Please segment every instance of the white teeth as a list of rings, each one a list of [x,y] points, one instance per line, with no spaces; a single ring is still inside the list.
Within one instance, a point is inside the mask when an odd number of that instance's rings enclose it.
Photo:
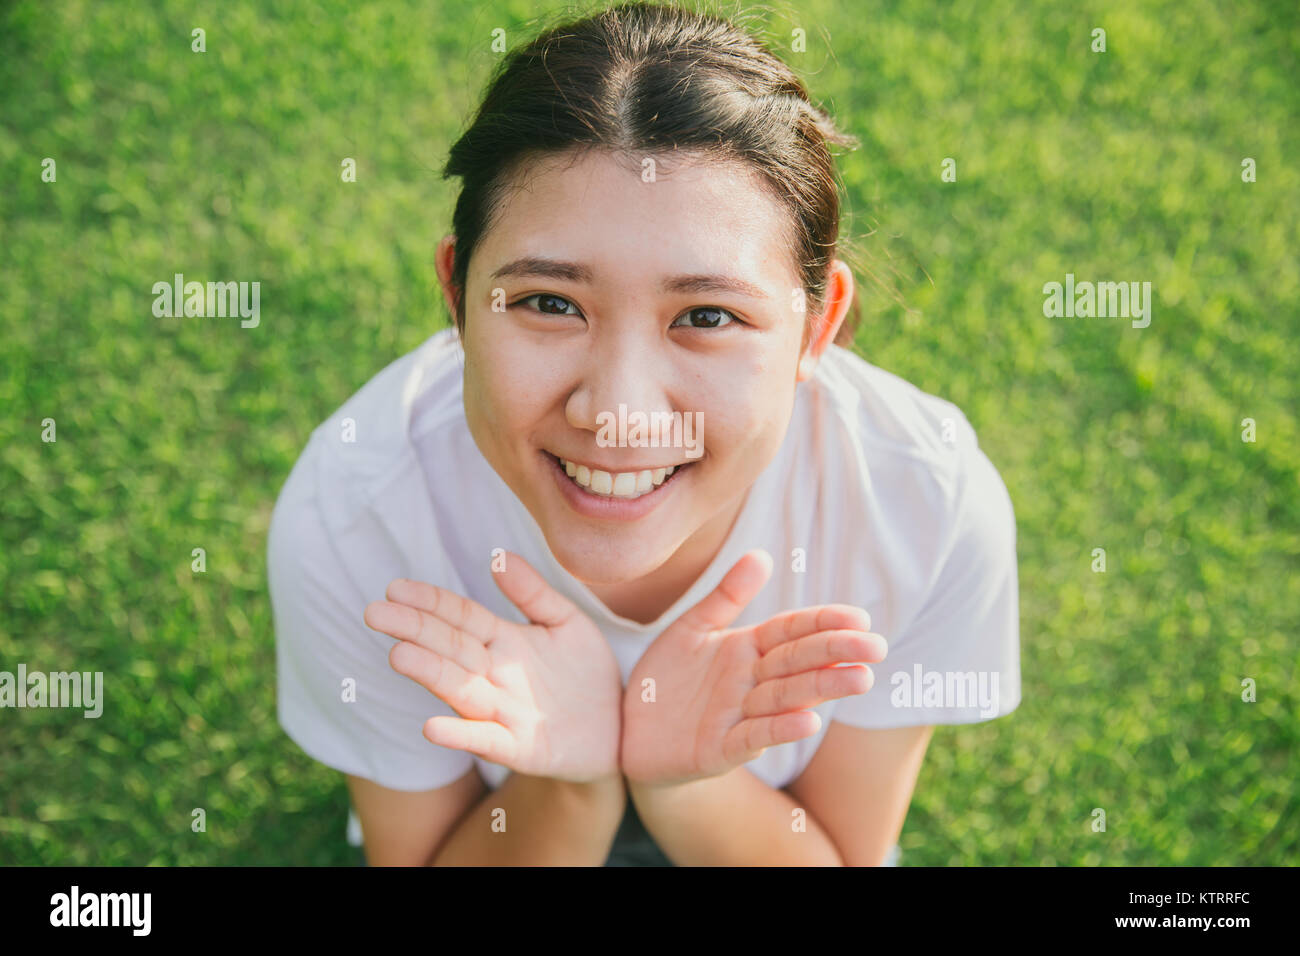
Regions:
[[[679,466],[634,472],[613,473],[593,469],[558,458],[568,476],[593,493],[604,496],[636,498],[652,491],[674,473]]]

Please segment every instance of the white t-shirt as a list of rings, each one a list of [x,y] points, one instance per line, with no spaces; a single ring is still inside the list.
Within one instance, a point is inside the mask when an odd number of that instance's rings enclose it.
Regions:
[[[744,551],[761,547],[774,557],[775,573],[735,624],[759,623],[783,611],[827,603],[860,605],[890,645],[869,692],[819,705],[822,729],[812,738],[770,748],[746,767],[776,789],[787,785],[805,769],[833,720],[861,728],[970,723],[1004,715],[1020,704],[1019,633],[1015,517],[1005,486],[961,410],[838,346],[831,346],[811,379],[799,385],[788,431],[775,458],[757,479],[721,552],[693,587],[654,624],[643,625],[616,615],[555,561],[536,522],[477,449],[467,425],[462,398],[463,352],[450,328],[383,369],[314,432],[279,495],[269,530],[268,570],[277,639],[279,721],[306,753],[330,767],[397,790],[418,791],[447,786],[475,765],[489,787],[497,788],[511,771],[468,753],[432,745],[421,732],[428,717],[455,711],[387,663],[394,639],[369,629],[361,619],[366,603],[383,599],[388,583],[399,576],[429,582],[474,599],[503,618],[524,621],[491,579],[490,552],[499,547],[519,554],[596,622],[608,639],[625,681],[644,650],[667,625],[712,590]]]

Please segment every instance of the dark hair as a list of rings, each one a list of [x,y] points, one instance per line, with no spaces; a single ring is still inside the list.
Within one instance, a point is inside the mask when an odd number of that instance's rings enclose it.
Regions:
[[[838,186],[829,144],[853,147],[857,141],[840,133],[826,113],[812,104],[803,83],[764,43],[727,19],[670,6],[630,2],[552,28],[506,55],[495,71],[474,120],[452,148],[442,178],[461,177],[462,187],[452,218],[456,240],[452,280],[457,330],[464,333],[464,293],[470,257],[492,220],[515,173],[540,153],[602,148],[628,154],[698,151],[706,155],[744,161],[758,170],[791,217],[790,248],[799,269],[809,315],[822,311],[829,266],[835,256],[840,214]],[[852,341],[852,321],[847,321],[836,341]]]

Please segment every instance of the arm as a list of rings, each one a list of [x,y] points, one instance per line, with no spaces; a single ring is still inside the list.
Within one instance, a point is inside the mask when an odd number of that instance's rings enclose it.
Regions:
[[[447,787],[425,792],[398,792],[354,776],[347,777],[354,807],[361,821],[367,860],[371,866],[524,865],[602,865],[608,856],[623,813],[625,798],[621,777],[584,785],[513,773],[497,791],[487,791],[476,769],[471,771]],[[498,809],[504,810],[505,830],[492,825],[503,816]]]
[[[878,729],[862,729],[832,720],[826,735],[808,766],[786,789],[830,834],[847,866],[879,866],[900,835],[932,731],[932,725]]]
[[[629,793],[647,829],[670,859],[679,865],[733,866],[740,865],[795,866],[879,865],[900,832],[932,729],[924,726],[865,731],[834,721],[806,770],[782,792],[767,785],[741,767],[720,776],[663,787],[629,784]],[[804,833],[793,829],[795,808],[805,810]]]
[[[437,866],[497,865],[602,866],[609,854],[625,808],[625,791],[621,776],[583,784],[512,773],[499,789],[484,796],[459,823],[429,865]],[[494,829],[494,820],[505,820],[505,829],[499,833],[500,824]]]
[[[427,791],[401,791],[385,787],[362,777],[346,775],[352,805],[361,824],[364,851],[369,866],[426,866],[458,822],[480,798],[485,787],[476,769],[472,768],[460,778],[447,786]]]
[[[806,816],[803,833],[794,829],[796,802],[783,791],[772,788],[741,766],[721,775],[669,786],[650,786],[629,782],[629,794],[645,827],[669,859],[678,866],[838,866],[843,864],[832,838],[811,813]]]

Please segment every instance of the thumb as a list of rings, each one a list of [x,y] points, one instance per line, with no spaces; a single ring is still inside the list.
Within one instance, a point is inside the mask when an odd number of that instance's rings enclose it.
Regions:
[[[769,578],[773,569],[773,560],[765,550],[757,549],[746,553],[731,568],[712,592],[678,619],[677,623],[693,630],[702,632],[720,629],[729,626],[757,595]]]
[[[499,572],[493,571],[493,576],[500,590],[524,615],[530,622],[549,628],[562,625],[580,611],[573,603],[553,589],[545,579],[517,554],[505,552],[505,569]]]

